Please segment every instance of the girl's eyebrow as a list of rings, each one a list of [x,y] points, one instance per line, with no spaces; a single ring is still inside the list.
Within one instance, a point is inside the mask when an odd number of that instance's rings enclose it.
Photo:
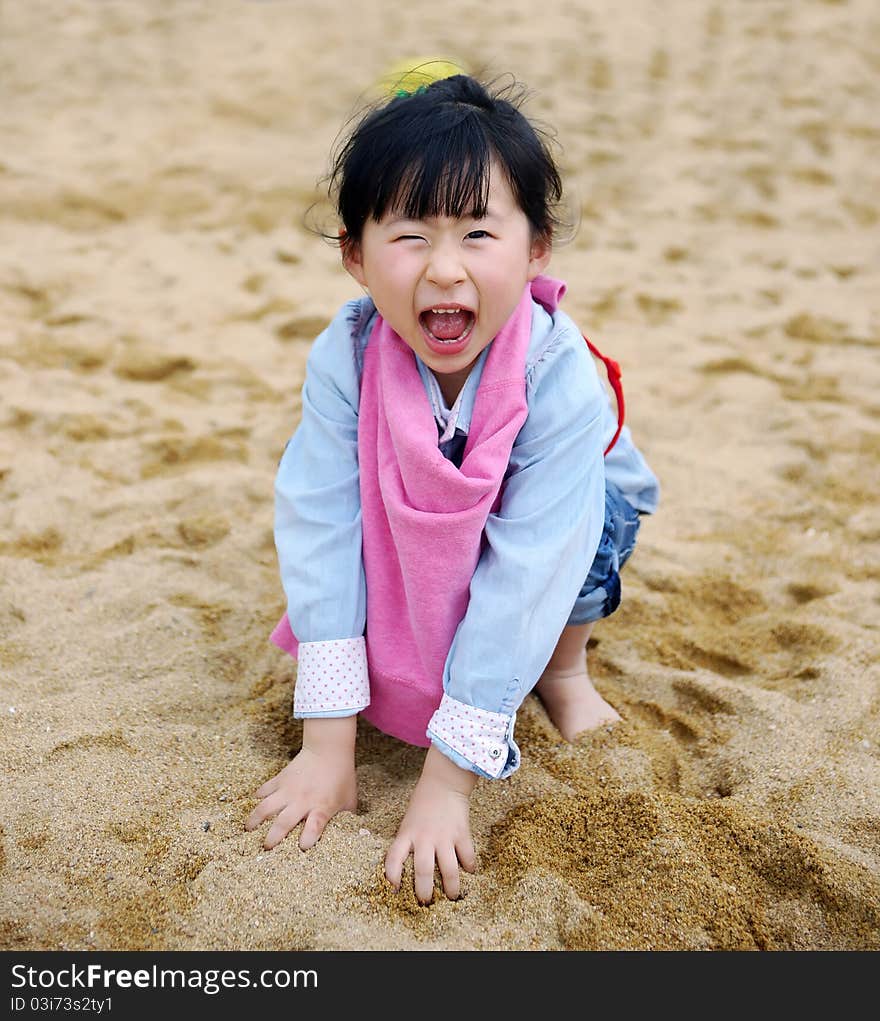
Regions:
[[[387,226],[392,228],[404,223],[409,224],[415,224],[426,223],[440,218],[432,216],[427,216],[423,218],[413,217],[402,215],[391,215],[386,222]],[[476,209],[462,215],[459,219],[467,219],[475,221],[498,220],[502,217],[491,208],[487,208],[483,216],[478,215]]]

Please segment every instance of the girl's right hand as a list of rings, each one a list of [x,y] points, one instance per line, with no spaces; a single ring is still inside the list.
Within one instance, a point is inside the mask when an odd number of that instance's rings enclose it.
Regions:
[[[287,766],[256,790],[255,796],[262,799],[245,822],[246,830],[253,830],[267,819],[278,816],[266,835],[264,847],[269,850],[282,841],[295,826],[305,819],[299,842],[301,850],[307,850],[316,844],[329,820],[340,811],[356,812],[357,806],[357,791],[354,758],[354,741],[356,730],[356,716],[340,718],[312,718],[304,721],[303,748]]]

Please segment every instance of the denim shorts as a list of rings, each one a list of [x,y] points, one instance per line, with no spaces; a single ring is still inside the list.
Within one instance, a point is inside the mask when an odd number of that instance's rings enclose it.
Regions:
[[[597,552],[587,578],[576,600],[566,625],[578,625],[608,617],[620,605],[621,589],[619,573],[633,551],[640,525],[640,514],[626,499],[613,483],[606,479],[605,510],[604,526]]]

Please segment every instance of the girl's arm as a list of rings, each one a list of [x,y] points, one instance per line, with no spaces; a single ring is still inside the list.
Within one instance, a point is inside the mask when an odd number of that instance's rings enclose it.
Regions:
[[[366,685],[366,659],[363,653],[366,612],[366,592],[362,554],[361,514],[357,447],[359,382],[351,323],[361,304],[351,301],[315,341],[309,355],[302,392],[302,419],[281,458],[275,482],[275,541],[290,625],[299,642],[295,716],[309,716],[324,712],[354,712],[369,704],[368,688],[358,687],[359,705],[350,704],[352,697],[318,682],[328,661],[342,654],[362,685]]]
[[[604,438],[607,398],[583,339],[572,324],[556,330],[536,359],[529,387],[529,414],[514,444],[500,509],[488,518],[485,530],[486,544],[471,582],[469,607],[451,645],[444,671],[444,698],[427,731],[435,746],[459,765],[488,778],[506,777],[519,766],[519,751],[512,736],[516,712],[546,666],[587,576],[600,540],[605,514]]]
[[[427,730],[432,744],[400,830],[386,857],[386,878],[398,888],[404,861],[413,851],[416,895],[422,902],[431,900],[435,860],[448,897],[459,895],[459,866],[472,872],[474,861],[466,798],[479,776],[495,778],[509,775],[519,765],[519,751],[512,737],[516,710],[538,679],[552,652],[588,573],[604,524],[603,407],[608,403],[582,337],[567,332],[550,337],[531,376],[528,417],[515,443],[500,508],[486,520],[486,545],[471,582],[468,609],[451,646],[444,673],[444,697]]]
[[[299,641],[294,716],[304,719],[302,748],[293,761],[255,792],[262,800],[247,820],[249,830],[277,815],[264,844],[272,848],[302,820],[306,821],[298,843],[305,850],[318,840],[328,819],[341,810],[355,811],[357,800],[354,761],[356,713],[370,703],[364,636],[365,587],[361,548],[361,527],[357,443],[359,382],[354,349],[353,320],[361,311],[360,301],[347,304],[330,325],[315,341],[309,356],[302,393],[303,418],[282,456],[276,479],[275,539],[290,624]]]

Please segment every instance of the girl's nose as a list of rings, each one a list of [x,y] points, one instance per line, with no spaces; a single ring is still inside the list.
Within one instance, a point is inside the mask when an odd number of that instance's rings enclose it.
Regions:
[[[448,245],[439,245],[431,248],[425,275],[427,280],[439,287],[448,288],[464,281],[466,274],[460,258],[454,248]]]

